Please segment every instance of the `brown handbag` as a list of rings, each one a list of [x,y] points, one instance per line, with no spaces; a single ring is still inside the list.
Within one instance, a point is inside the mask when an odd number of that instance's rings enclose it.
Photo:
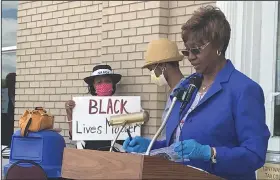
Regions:
[[[35,110],[25,110],[19,121],[20,131],[21,129],[21,136],[26,136],[28,133],[28,131],[35,132],[46,129],[53,129],[54,123],[54,117],[43,108],[41,107],[36,107]]]

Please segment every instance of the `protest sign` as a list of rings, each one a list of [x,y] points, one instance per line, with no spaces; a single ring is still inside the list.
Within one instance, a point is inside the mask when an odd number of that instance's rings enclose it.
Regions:
[[[96,96],[92,97],[74,97],[73,99],[76,105],[73,110],[72,131],[72,140],[113,140],[115,137],[120,127],[120,126],[109,126],[110,116],[117,115],[133,113],[141,111],[141,101],[140,96],[112,96],[104,97]],[[132,136],[141,135],[141,128],[139,124],[133,124],[129,125],[126,125],[119,137],[118,140],[125,140],[128,136],[125,129],[129,128]]]

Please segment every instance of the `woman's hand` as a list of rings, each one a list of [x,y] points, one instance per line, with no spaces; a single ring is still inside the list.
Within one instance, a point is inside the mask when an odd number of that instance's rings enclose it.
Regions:
[[[72,115],[73,109],[75,106],[75,102],[72,100],[70,100],[65,103],[65,107],[67,115],[68,121],[72,121]]]
[[[67,117],[69,124],[69,134],[71,140],[72,134],[72,115],[73,109],[75,106],[75,102],[72,100],[70,100],[66,102],[65,105],[65,106]]]
[[[75,106],[75,101],[71,100],[70,100],[66,102],[65,105],[65,109],[68,110],[72,110]]]
[[[123,149],[127,152],[134,152],[141,153],[146,151],[149,145],[151,140],[138,136],[137,136],[134,138],[130,141],[130,140],[129,136],[124,142],[123,145]]]
[[[193,139],[189,139],[191,140],[186,140],[175,143],[174,150],[178,155],[181,159],[183,155],[184,160],[185,159],[198,159],[208,161],[211,159],[211,149],[209,145],[202,145],[197,142]]]

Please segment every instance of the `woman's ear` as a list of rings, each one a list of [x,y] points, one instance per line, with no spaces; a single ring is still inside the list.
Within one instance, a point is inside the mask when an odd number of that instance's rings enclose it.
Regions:
[[[160,67],[162,71],[166,71],[167,67],[167,63],[162,63],[160,66]]]
[[[222,54],[220,49],[218,48],[216,52],[217,56],[221,56],[221,54]]]
[[[216,52],[219,57],[222,53],[223,47],[223,45],[218,45],[217,48]]]
[[[170,69],[170,65],[168,63],[164,63],[162,67],[162,71],[164,76],[167,81],[168,78],[168,72]]]

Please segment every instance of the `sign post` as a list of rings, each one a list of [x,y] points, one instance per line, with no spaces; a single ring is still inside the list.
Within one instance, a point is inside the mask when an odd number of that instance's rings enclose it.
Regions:
[[[117,133],[120,127],[116,126],[113,127],[109,125],[110,116],[140,112],[142,108],[141,107],[141,100],[140,96],[102,96],[104,97],[98,96],[90,97],[74,97],[73,99],[76,105],[73,110],[72,131],[72,136],[73,140],[113,140]],[[132,136],[141,136],[141,129],[140,125],[132,124],[125,127],[117,140],[125,140],[127,137],[126,129],[129,128]]]

